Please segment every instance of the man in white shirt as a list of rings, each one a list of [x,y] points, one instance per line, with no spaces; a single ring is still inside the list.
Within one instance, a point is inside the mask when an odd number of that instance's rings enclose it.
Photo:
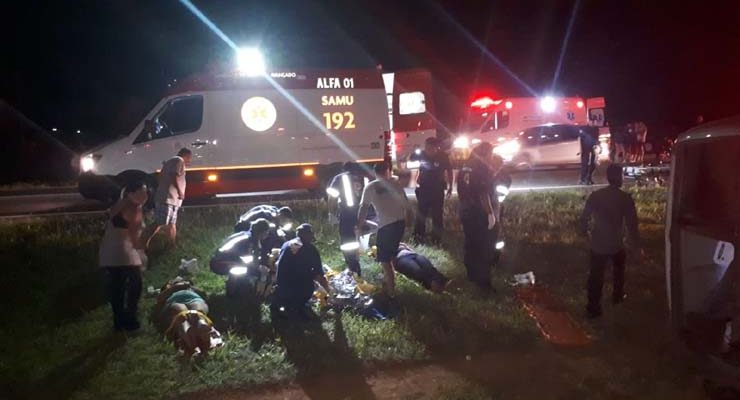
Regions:
[[[165,225],[170,242],[174,247],[176,239],[176,229],[177,215],[184,199],[186,186],[186,166],[189,165],[192,158],[192,151],[186,148],[182,148],[176,156],[164,161],[159,175],[158,186],[154,197],[155,205],[155,221],[151,232],[147,237],[146,244],[148,248],[151,238]]]
[[[384,279],[384,292],[392,299],[395,295],[395,276],[391,262],[395,257],[405,229],[406,221],[410,208],[404,189],[404,183],[408,183],[409,178],[406,176],[397,182],[392,180],[390,165],[386,163],[382,163],[375,166],[376,179],[366,185],[363,191],[358,214],[358,223],[357,230],[361,231],[371,204],[378,215],[377,250],[376,260],[382,264]]]

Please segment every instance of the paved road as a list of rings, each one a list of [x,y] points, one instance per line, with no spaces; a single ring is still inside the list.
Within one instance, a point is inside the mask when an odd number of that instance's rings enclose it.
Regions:
[[[39,194],[27,194],[7,196],[0,194],[0,218],[10,218],[20,216],[65,213],[77,213],[103,210],[105,207],[97,201],[84,199],[76,192],[69,193]],[[575,187],[578,180],[578,169],[571,168],[567,169],[528,171],[519,171],[512,174],[513,183],[512,191],[543,190],[554,190],[571,188]],[[189,202],[189,206],[194,207],[217,204],[231,204],[249,201],[265,201],[277,198],[309,198],[308,193],[299,191],[280,191],[276,192],[265,192],[236,197],[228,196],[207,201]],[[605,181],[598,171],[596,177],[597,182]],[[408,192],[413,195],[413,190]]]

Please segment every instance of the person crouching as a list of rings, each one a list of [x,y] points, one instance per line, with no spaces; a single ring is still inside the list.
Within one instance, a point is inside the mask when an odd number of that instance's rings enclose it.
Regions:
[[[312,313],[307,307],[307,303],[314,293],[315,286],[314,282],[318,282],[325,290],[330,291],[328,283],[324,275],[321,258],[318,250],[313,243],[315,238],[310,224],[302,224],[296,229],[297,237],[287,242],[282,246],[277,263],[277,285],[271,307],[273,315],[290,318],[296,316],[303,319],[309,319],[313,317]]]

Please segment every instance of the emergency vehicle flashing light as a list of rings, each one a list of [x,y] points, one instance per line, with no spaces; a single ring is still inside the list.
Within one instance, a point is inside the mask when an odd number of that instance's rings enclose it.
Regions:
[[[578,100],[576,104],[578,108],[583,108],[584,106],[584,102],[582,100]]]
[[[459,136],[454,140],[453,145],[454,148],[462,149],[466,149],[470,147],[470,142],[468,138],[464,136]]]
[[[506,101],[505,104],[505,108],[508,109],[512,109],[513,107],[513,103],[510,101]]]
[[[555,111],[556,107],[556,100],[551,96],[546,96],[540,100],[540,106],[542,110],[543,111],[547,113],[551,113]]]
[[[501,100],[494,100],[490,97],[488,96],[484,96],[479,98],[478,98],[471,103],[471,107],[476,108],[485,109],[493,105],[497,105],[501,103]]]
[[[237,70],[240,75],[250,77],[254,77],[264,75],[266,71],[265,61],[259,49],[250,47],[251,48],[241,48],[236,51],[236,56]]]

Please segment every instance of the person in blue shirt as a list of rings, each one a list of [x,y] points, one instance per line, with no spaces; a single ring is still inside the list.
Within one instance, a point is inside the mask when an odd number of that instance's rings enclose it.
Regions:
[[[426,221],[430,216],[432,220],[433,228],[431,239],[432,243],[438,243],[441,238],[444,229],[443,222],[443,213],[445,194],[449,197],[452,192],[452,170],[448,155],[440,149],[440,141],[435,137],[426,138],[424,149],[416,159],[419,163],[419,175],[417,179],[417,187],[415,191],[418,207],[415,222],[415,231],[414,235],[417,242],[422,243],[426,241]]]
[[[312,318],[312,312],[306,307],[315,290],[315,282],[319,283],[327,292],[331,291],[324,275],[322,261],[318,250],[313,243],[315,239],[311,224],[301,224],[297,230],[297,237],[285,243],[281,249],[277,264],[277,284],[274,294],[271,307],[272,313],[282,317],[297,317],[307,319]]]

